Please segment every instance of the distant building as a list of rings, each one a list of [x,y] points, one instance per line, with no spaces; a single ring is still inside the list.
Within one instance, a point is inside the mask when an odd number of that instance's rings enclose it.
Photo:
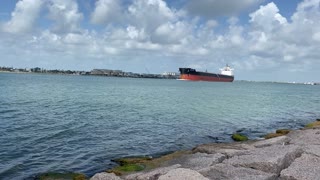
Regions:
[[[37,67],[33,68],[31,68],[31,72],[37,72],[35,73],[40,72],[41,72],[41,68]]]
[[[103,75],[110,76],[113,71],[114,70],[102,69],[94,69],[91,71],[91,75]]]
[[[178,79],[180,75],[180,73],[174,72],[166,72],[162,73],[163,78],[172,79]]]
[[[174,72],[165,72],[161,74],[164,76],[175,76],[179,74],[175,72]]]

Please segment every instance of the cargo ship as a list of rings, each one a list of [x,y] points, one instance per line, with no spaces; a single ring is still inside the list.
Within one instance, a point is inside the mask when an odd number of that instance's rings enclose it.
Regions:
[[[202,81],[223,82],[233,82],[234,78],[233,71],[235,69],[230,68],[227,64],[224,68],[220,69],[220,74],[215,73],[203,72],[194,70],[196,69],[188,68],[179,68],[180,74],[180,80]]]

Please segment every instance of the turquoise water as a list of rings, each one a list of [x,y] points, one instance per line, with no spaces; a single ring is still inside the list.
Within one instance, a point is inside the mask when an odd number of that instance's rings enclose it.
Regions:
[[[150,155],[155,156],[172,151],[192,148],[197,144],[213,142],[226,142],[231,141],[230,136],[233,132],[240,131],[252,138],[258,138],[262,135],[279,128],[300,128],[306,123],[320,117],[320,86],[289,84],[241,82],[227,83],[194,82],[173,80],[117,78],[86,76],[74,76],[0,73],[0,179],[19,179],[32,178],[39,173],[72,171],[84,173],[89,176],[116,165],[110,160],[121,157],[128,156]]]

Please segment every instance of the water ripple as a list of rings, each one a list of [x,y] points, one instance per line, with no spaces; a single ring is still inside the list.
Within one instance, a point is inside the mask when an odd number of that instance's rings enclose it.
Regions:
[[[320,116],[319,111],[320,107],[319,86],[306,86],[269,83],[248,83],[244,82],[226,83],[187,82],[164,80],[88,77],[78,76],[61,76],[0,74],[2,83],[8,85],[0,87],[0,179],[27,179],[44,172],[58,172],[75,171],[84,173],[90,176],[97,172],[102,171],[115,165],[111,160],[120,157],[146,155],[158,156],[176,150],[189,149],[198,144],[213,142],[226,142],[231,141],[230,135],[237,131],[246,134],[251,138],[259,138],[264,134],[279,128],[298,128]]]

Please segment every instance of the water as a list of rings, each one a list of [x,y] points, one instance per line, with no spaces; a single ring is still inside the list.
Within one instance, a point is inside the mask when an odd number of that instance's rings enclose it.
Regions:
[[[21,74],[14,74],[0,73],[0,179],[20,179],[31,178],[40,173],[49,172],[63,172],[67,171],[80,172],[90,176],[97,172],[103,171],[115,165],[109,160],[126,156],[157,155],[176,150],[189,149],[199,144],[214,142],[226,142],[231,141],[230,136],[233,132],[240,131],[252,138],[258,138],[266,133],[279,128],[298,128],[320,117],[320,98],[319,94],[320,86],[289,84],[244,82],[224,83],[194,82],[171,80],[117,78],[103,77]]]

